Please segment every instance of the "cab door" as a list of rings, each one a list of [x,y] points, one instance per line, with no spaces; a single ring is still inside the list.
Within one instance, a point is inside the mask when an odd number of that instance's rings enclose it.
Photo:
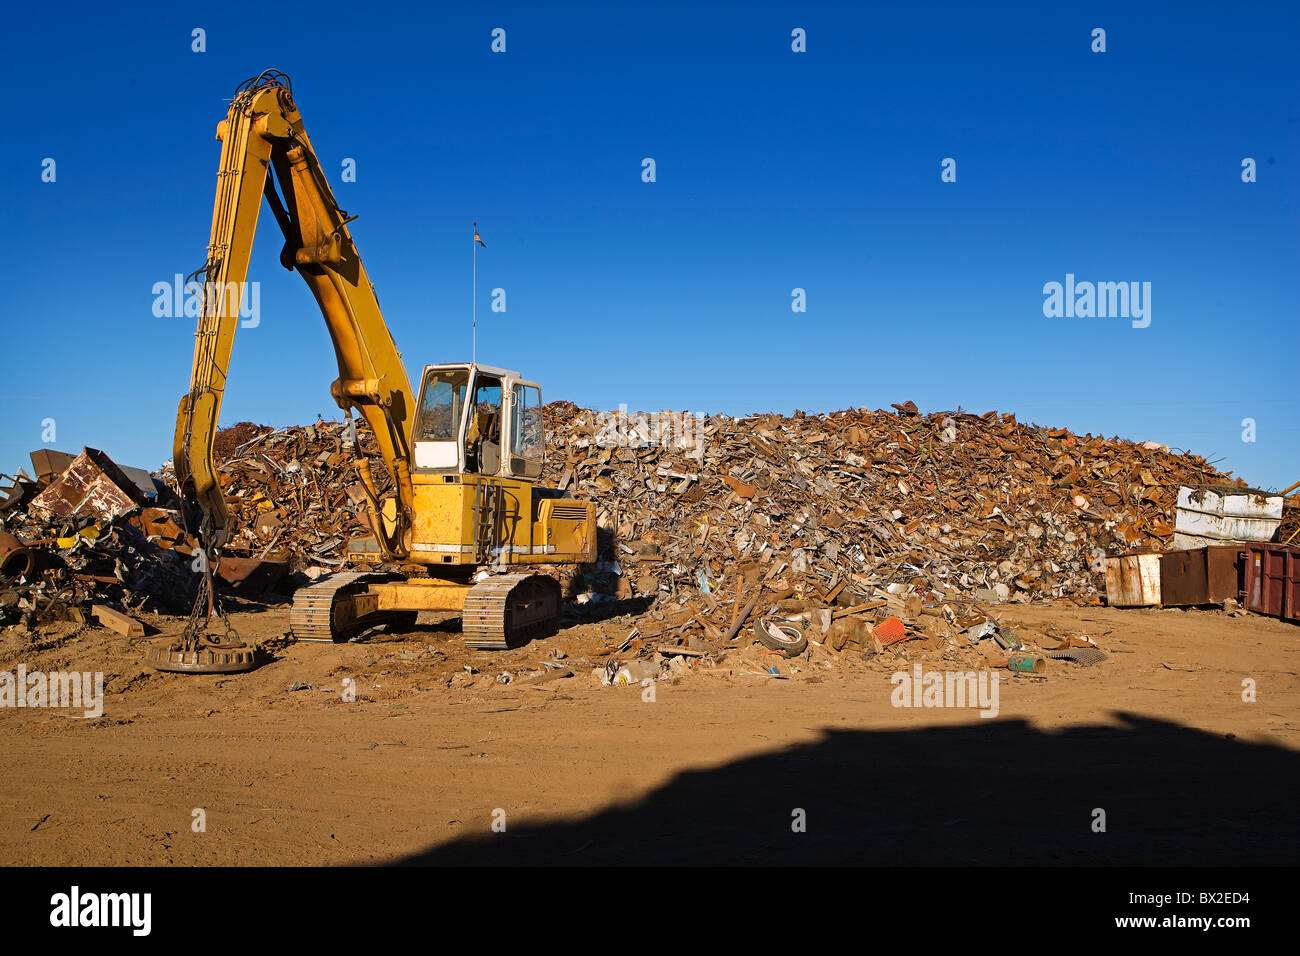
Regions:
[[[545,442],[540,393],[540,388],[536,383],[514,380],[509,390],[508,415],[508,441],[506,445],[506,463],[508,476],[534,481],[541,476],[544,459]]]

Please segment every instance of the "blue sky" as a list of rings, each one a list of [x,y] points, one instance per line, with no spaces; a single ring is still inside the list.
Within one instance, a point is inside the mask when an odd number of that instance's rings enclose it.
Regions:
[[[24,465],[51,417],[60,449],[99,446],[124,463],[154,468],[169,456],[177,400],[188,385],[194,320],[153,316],[152,284],[199,267],[208,237],[219,147],[212,135],[237,84],[271,66],[288,72],[309,134],[338,196],[413,380],[424,363],[465,360],[470,350],[471,224],[479,221],[479,358],[539,380],[545,397],[591,406],[735,413],[880,407],[910,399],[927,410],[1015,411],[1021,420],[1190,448],[1264,488],[1300,481],[1296,178],[1300,123],[1294,4],[924,4],[914,13],[897,4],[418,4],[279,4],[31,5],[6,12],[0,242],[9,312],[0,364],[0,472]],[[327,389],[337,370],[324,325],[302,280],[278,266],[279,230],[264,209],[249,278],[261,282],[261,325],[240,331],[222,420],[292,424],[338,414]],[[1043,284],[1081,280],[1151,282],[1151,326],[1137,330],[1124,318],[1045,318]],[[1257,160],[1257,183],[1241,182],[1242,158]],[[506,313],[486,309],[496,287],[506,289]],[[957,182],[940,182],[943,158],[957,160]],[[356,183],[338,181],[345,157],[356,159]],[[192,28],[206,29],[206,53],[191,52]],[[791,51],[793,28],[807,30],[807,53]],[[807,312],[791,312],[793,288],[806,289]],[[1106,29],[1106,53],[1091,52],[1093,28]],[[57,181],[41,182],[43,158],[56,159]],[[506,53],[489,49],[495,27],[506,29]],[[643,158],[656,160],[656,182],[641,181]],[[1244,418],[1255,420],[1255,442],[1242,441]]]

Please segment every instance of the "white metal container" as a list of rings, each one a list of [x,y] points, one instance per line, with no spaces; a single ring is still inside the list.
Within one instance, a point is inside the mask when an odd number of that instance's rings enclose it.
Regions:
[[[1267,495],[1251,492],[1219,492],[1183,487],[1179,491],[1176,509],[1173,549],[1184,550],[1215,545],[1271,540],[1281,522],[1283,499],[1280,495]]]

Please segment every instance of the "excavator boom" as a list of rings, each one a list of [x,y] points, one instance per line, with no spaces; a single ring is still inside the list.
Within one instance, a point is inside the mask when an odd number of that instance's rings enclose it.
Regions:
[[[348,415],[355,408],[370,427],[396,490],[395,520],[387,521],[367,468],[361,468],[371,519],[383,556],[398,560],[407,554],[412,502],[409,466],[414,399],[407,375],[347,226],[350,219],[336,201],[305,131],[286,76],[269,70],[240,86],[216,134],[222,145],[210,240],[204,268],[194,275],[202,288],[203,306],[198,324],[190,389],[180,401],[174,443],[175,470],[180,486],[193,494],[204,511],[204,543],[219,548],[229,536],[229,517],[213,460],[213,443],[226,384],[260,207],[265,196],[284,235],[280,264],[301,274],[319,304],[336,353],[339,376],[330,388],[335,401]]]

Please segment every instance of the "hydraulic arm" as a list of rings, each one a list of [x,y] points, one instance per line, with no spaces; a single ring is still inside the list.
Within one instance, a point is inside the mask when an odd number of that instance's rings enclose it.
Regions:
[[[305,132],[286,76],[269,70],[240,86],[216,134],[222,145],[210,240],[205,267],[193,276],[203,285],[203,307],[198,324],[190,390],[180,401],[174,443],[175,471],[182,488],[194,495],[205,514],[201,536],[206,548],[220,548],[229,536],[229,516],[213,461],[213,443],[228,373],[260,207],[265,196],[285,237],[280,264],[301,274],[319,304],[337,356],[338,376],[330,388],[335,401],[349,416],[355,408],[373,432],[395,490],[395,507],[384,508],[364,457],[359,459],[362,483],[368,493],[370,519],[383,557],[396,561],[408,555],[412,520],[412,493],[409,467],[414,398],[405,370],[347,226],[350,218],[338,205]]]

